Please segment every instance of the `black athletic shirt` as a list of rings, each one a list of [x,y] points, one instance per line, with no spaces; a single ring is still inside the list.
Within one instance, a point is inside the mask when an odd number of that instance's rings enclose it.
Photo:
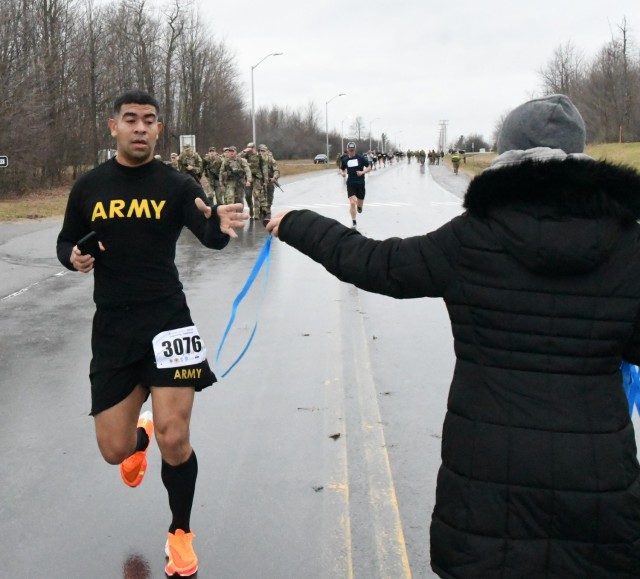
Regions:
[[[211,218],[207,220],[194,204],[197,196],[206,201],[201,186],[191,178],[155,159],[140,167],[131,168],[121,165],[113,158],[78,178],[71,190],[62,228],[57,241],[57,252],[60,262],[67,268],[75,271],[70,261],[72,248],[84,235],[94,230],[105,248],[96,261],[94,269],[94,300],[97,306],[115,307],[159,300],[183,291],[175,263],[176,243],[184,226],[188,227],[205,246],[216,249],[223,249],[229,241],[229,236],[221,232],[219,220],[214,206]]]
[[[365,175],[358,176],[355,172],[364,170],[365,168],[369,166],[369,162],[363,155],[356,153],[353,158],[347,156],[342,158],[341,169],[347,171],[347,184],[365,184]]]

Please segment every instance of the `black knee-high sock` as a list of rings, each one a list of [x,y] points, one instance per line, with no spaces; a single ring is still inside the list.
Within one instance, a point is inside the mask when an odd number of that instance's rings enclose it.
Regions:
[[[149,446],[150,440],[145,429],[141,427],[137,427],[137,441],[136,445],[135,452],[143,451]]]
[[[187,461],[177,466],[171,466],[162,459],[161,476],[164,485],[167,490],[169,499],[169,504],[173,517],[169,532],[174,533],[177,529],[181,529],[186,533],[190,532],[190,516],[194,497],[195,487],[198,470],[198,466],[195,452],[193,452]]]

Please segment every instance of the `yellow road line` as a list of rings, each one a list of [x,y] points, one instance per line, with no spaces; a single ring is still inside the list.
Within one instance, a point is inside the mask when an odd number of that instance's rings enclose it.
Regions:
[[[361,415],[361,423],[365,444],[364,451],[368,469],[370,499],[376,530],[376,538],[380,575],[380,579],[410,579],[412,575],[408,558],[396,492],[387,449],[381,417],[370,365],[370,356],[362,324],[363,339],[364,351],[356,353],[355,366]]]

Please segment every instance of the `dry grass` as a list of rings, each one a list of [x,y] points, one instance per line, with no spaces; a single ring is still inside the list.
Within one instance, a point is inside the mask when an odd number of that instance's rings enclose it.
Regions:
[[[28,220],[33,219],[58,218],[63,216],[71,185],[47,189],[0,199],[0,222]],[[282,177],[296,175],[335,168],[334,164],[315,165],[312,160],[297,160],[293,161],[277,161]]]
[[[608,161],[617,164],[622,164],[630,166],[640,172],[640,143],[627,143],[619,144],[615,143],[613,144],[590,145],[586,147],[585,153],[595,159]],[[468,175],[472,178],[487,168],[496,157],[496,153],[480,153],[476,154],[467,154],[466,163],[460,163],[460,171]],[[451,168],[450,156],[445,156],[445,164]]]
[[[617,164],[624,164],[632,167],[640,172],[640,143],[625,143],[619,144],[616,143],[612,144],[604,144],[588,146],[585,153],[595,158],[605,160]]]
[[[488,167],[496,156],[496,153],[479,153],[475,154],[466,154],[466,162],[460,162],[460,171],[465,174],[473,178],[475,176]],[[446,155],[444,158],[445,163],[452,171],[452,166],[450,156]]]
[[[319,164],[318,165],[314,164],[312,160],[291,160],[287,161],[278,161],[278,167],[282,177],[291,176],[312,172],[330,169],[335,169],[336,167],[335,163]]]
[[[18,196],[0,199],[0,222],[60,217],[64,214],[70,188],[68,185],[63,187],[58,187],[47,190],[35,191]]]

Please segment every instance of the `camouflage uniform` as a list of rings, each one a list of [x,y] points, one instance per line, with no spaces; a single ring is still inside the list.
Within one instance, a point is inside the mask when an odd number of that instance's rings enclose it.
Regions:
[[[247,161],[240,157],[234,159],[225,158],[222,162],[219,174],[221,187],[224,189],[224,204],[237,203],[244,203],[244,191],[246,183],[252,181],[251,171]]]
[[[260,202],[261,195],[265,187],[264,169],[265,159],[260,153],[252,151],[242,151],[239,156],[243,158],[248,162],[252,176],[252,190],[247,189],[245,196],[249,209],[250,218],[254,219],[258,219],[258,209]]]
[[[198,182],[200,182],[200,178],[202,174],[203,166],[203,161],[199,154],[191,149],[191,147],[185,147],[185,149],[178,158],[178,167],[179,171],[191,176]],[[187,170],[187,166],[192,166],[192,170]]]
[[[264,156],[264,174],[266,186],[260,196],[258,205],[259,209],[259,219],[271,219],[271,208],[274,197],[275,186],[273,181],[278,181],[280,174],[276,161],[273,156],[266,148],[263,150],[261,145],[260,153]]]
[[[174,155],[173,153],[169,161],[165,162],[167,165],[178,171],[179,170],[178,163],[178,159],[177,154],[174,158],[173,154]]]
[[[218,155],[212,159],[207,156],[203,161],[203,172],[207,179],[209,187],[208,196],[213,203],[215,197],[215,203],[219,205],[224,203],[224,193],[220,182],[220,178],[219,174],[223,159],[222,155]]]
[[[213,178],[209,174],[208,169],[211,161],[208,155],[206,155],[202,158],[203,160],[203,168],[202,175],[207,179],[203,183],[203,187],[205,191],[207,197],[213,206],[215,199],[213,184]]]

